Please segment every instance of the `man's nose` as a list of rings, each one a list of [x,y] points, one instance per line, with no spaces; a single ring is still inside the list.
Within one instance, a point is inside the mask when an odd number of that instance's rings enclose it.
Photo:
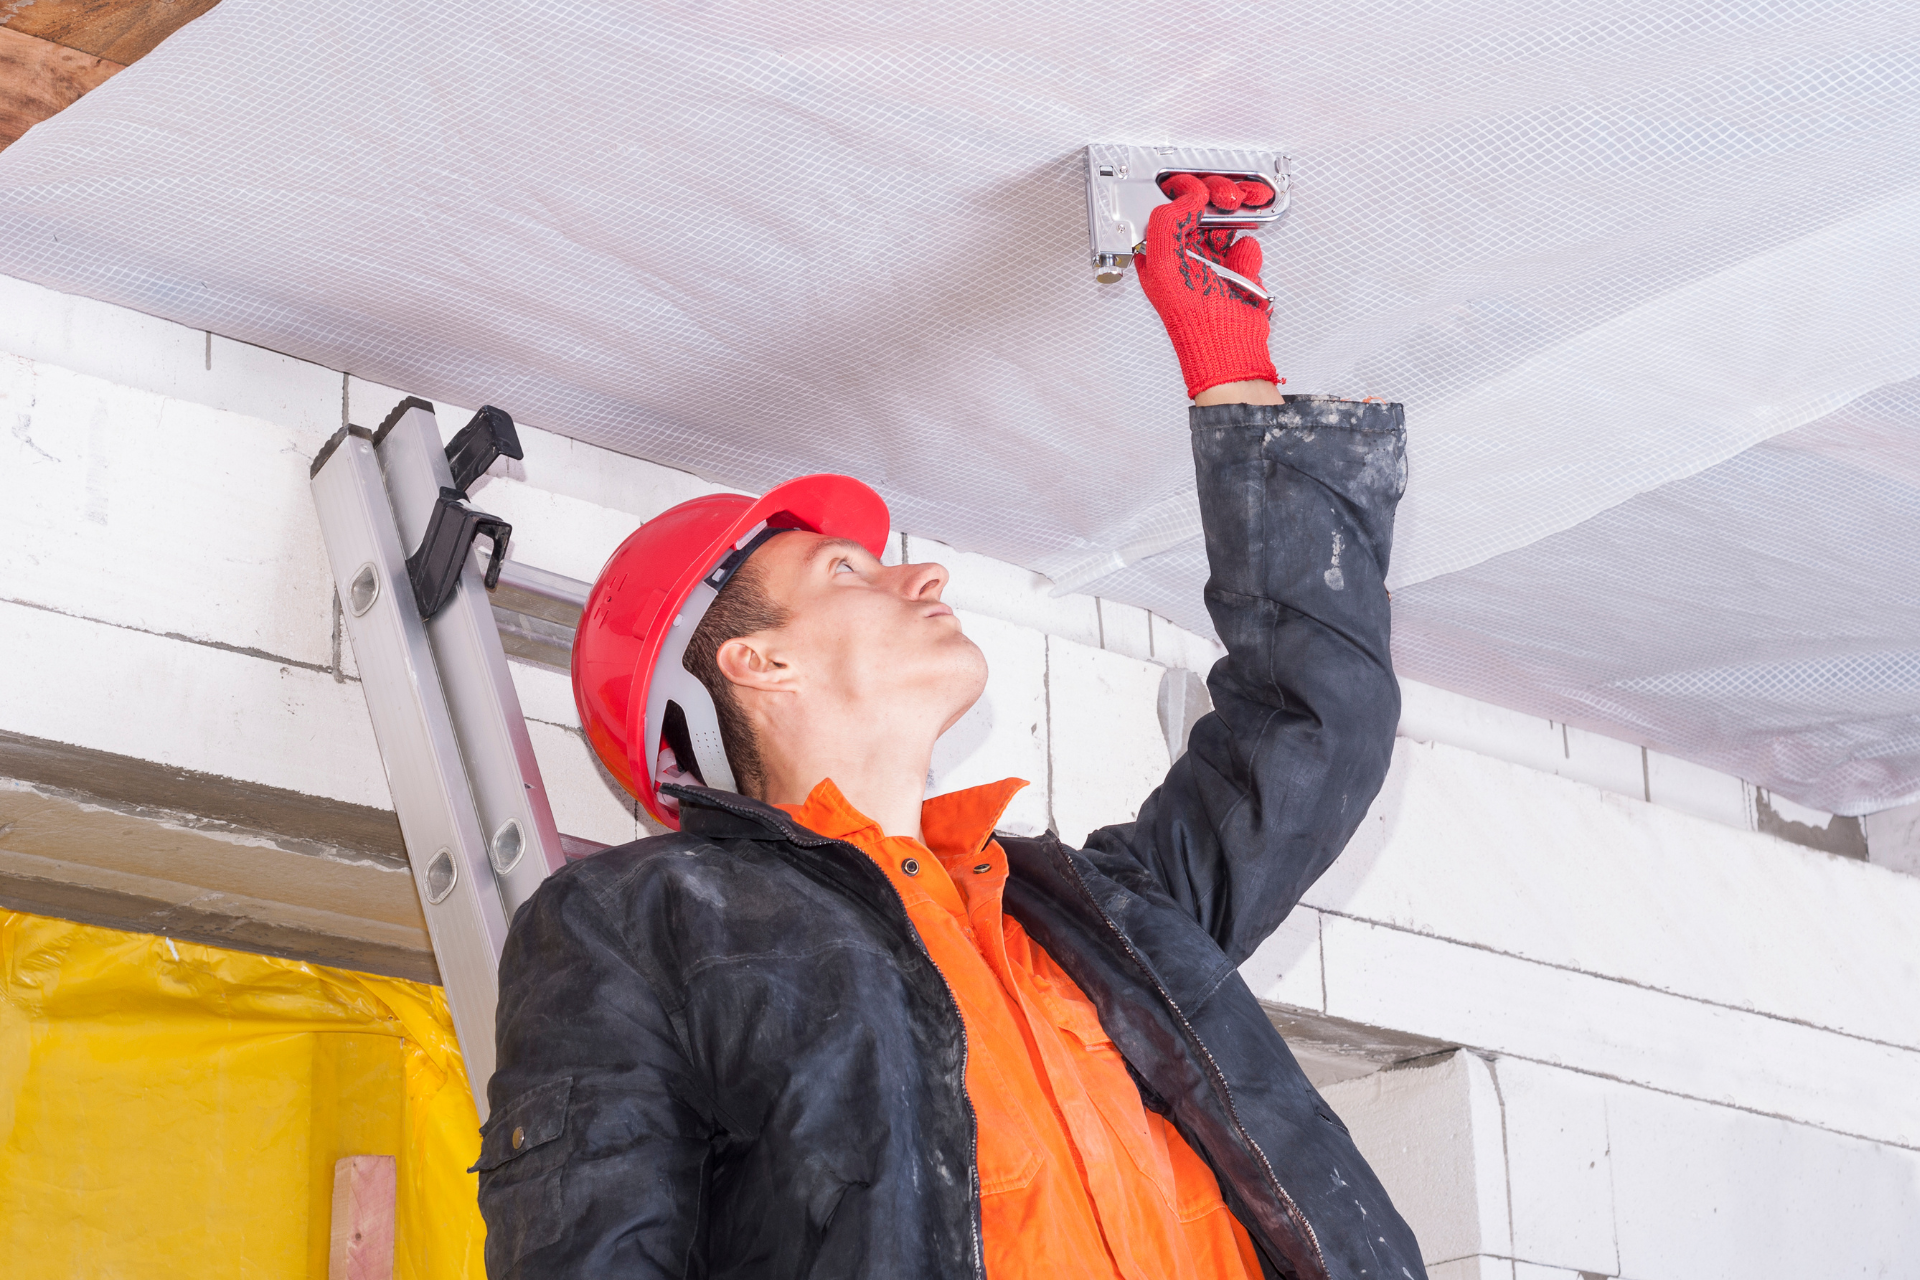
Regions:
[[[903,584],[903,593],[907,599],[917,601],[938,601],[950,577],[948,570],[942,565],[932,562],[902,566],[906,575]]]

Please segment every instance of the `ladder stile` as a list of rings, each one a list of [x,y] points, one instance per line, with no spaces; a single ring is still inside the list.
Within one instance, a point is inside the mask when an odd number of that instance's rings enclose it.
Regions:
[[[314,462],[311,488],[350,642],[479,1115],[487,1116],[486,1086],[494,1065],[494,1021],[498,991],[497,962],[506,935],[507,915],[490,865],[486,839],[434,650],[415,603],[406,566],[407,553],[369,433],[357,426],[340,431]],[[531,848],[523,858],[544,859],[543,852]]]
[[[475,551],[469,551],[453,598],[424,625],[435,657],[507,919],[564,860],[560,840]],[[390,421],[374,441],[404,546],[417,546],[424,536],[439,492],[454,483],[434,414],[425,408],[411,407]]]

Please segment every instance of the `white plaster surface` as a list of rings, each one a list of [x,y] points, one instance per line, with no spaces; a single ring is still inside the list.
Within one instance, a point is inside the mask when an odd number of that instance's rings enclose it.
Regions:
[[[1047,640],[1053,750],[1053,813],[1059,835],[1070,844],[1079,845],[1093,829],[1132,820],[1149,794],[1164,779],[1169,763],[1166,740],[1159,722],[1156,699],[1165,668],[1051,635]]]

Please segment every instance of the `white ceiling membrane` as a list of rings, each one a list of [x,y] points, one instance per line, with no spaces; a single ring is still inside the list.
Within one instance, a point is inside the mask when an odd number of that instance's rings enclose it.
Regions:
[[[1920,794],[1920,629],[1915,626],[1916,399],[1897,385],[1920,376],[1920,6],[1903,3],[1180,4],[551,3],[227,1],[0,156],[0,270],[233,336],[456,403],[494,402],[532,424],[755,489],[807,470],[848,470],[884,492],[900,526],[1204,626],[1181,385],[1169,346],[1134,282],[1093,283],[1079,152],[1093,140],[1281,150],[1293,158],[1294,206],[1263,239],[1276,303],[1274,352],[1290,389],[1405,401],[1413,474],[1394,564],[1404,672],[1729,768],[1805,803],[1856,813]]]

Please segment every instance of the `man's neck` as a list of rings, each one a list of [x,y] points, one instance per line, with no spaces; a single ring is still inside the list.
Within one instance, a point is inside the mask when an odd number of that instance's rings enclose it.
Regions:
[[[902,748],[898,740],[888,741],[884,730],[841,750],[814,746],[792,753],[763,743],[762,760],[765,777],[765,800],[775,804],[802,804],[821,781],[830,778],[849,804],[876,823],[886,835],[922,839],[921,814],[932,751],[932,740]]]

